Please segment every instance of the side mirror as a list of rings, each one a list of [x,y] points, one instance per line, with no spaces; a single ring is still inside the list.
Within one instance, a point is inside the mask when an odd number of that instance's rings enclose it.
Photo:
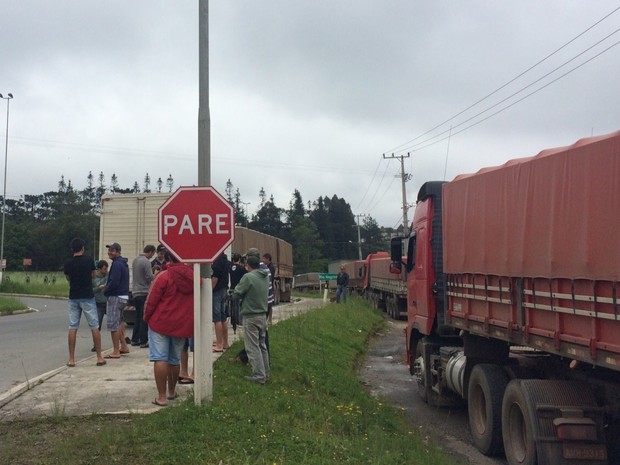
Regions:
[[[403,254],[403,237],[393,237],[390,242],[390,255],[392,262],[396,262],[401,263]]]

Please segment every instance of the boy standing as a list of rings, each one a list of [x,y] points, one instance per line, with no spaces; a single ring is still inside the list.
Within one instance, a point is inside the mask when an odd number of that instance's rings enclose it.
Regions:
[[[97,359],[96,366],[102,366],[106,363],[101,354],[101,339],[96,305],[92,287],[92,279],[94,275],[95,267],[92,257],[85,255],[85,241],[80,238],[74,238],[71,242],[72,257],[64,263],[64,274],[70,285],[70,290],[68,303],[69,309],[69,331],[68,336],[69,358],[66,366],[75,367],[75,355],[76,337],[82,313],[84,313],[91,331]]]

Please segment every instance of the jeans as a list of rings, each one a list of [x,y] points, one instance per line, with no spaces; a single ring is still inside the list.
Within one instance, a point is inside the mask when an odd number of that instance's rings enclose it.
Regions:
[[[345,304],[347,301],[347,286],[343,285],[339,285],[337,286],[336,299],[336,303],[340,303],[340,302],[341,296]]]
[[[134,303],[136,314],[135,322],[132,334],[131,341],[132,344],[148,344],[148,327],[147,323],[143,319],[145,302],[147,295],[140,295],[138,296],[134,296]]]

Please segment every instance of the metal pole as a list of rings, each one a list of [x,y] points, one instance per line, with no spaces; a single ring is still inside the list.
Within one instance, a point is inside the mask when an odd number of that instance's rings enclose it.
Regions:
[[[3,201],[2,204],[2,224],[1,228],[0,251],[0,284],[2,283],[4,270],[3,263],[4,265],[4,248],[5,226],[6,202],[7,169],[8,157],[8,148],[9,114],[10,101],[14,96],[9,92],[5,98],[1,93],[0,98],[6,100],[7,104],[6,130],[5,137],[5,148],[4,171]]]
[[[195,405],[200,405],[204,402],[212,400],[213,396],[212,374],[213,370],[213,356],[211,348],[212,335],[213,331],[212,308],[211,263],[207,263],[199,266],[195,264],[194,269],[195,276],[198,272],[203,279],[201,286],[198,282],[194,287],[194,305],[195,309],[194,328],[194,364],[195,376],[194,395]],[[209,96],[209,55],[208,0],[199,0],[199,100],[198,123],[198,186],[211,186],[210,147],[210,119]]]

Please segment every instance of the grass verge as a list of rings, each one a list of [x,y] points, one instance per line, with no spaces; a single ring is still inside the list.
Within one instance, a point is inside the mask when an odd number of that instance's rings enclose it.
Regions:
[[[0,296],[0,315],[8,315],[12,314],[17,311],[29,308],[23,303],[17,299],[12,297]]]
[[[69,293],[69,285],[62,272],[5,272],[0,287],[0,293],[5,293],[62,297],[68,297]]]
[[[235,355],[242,346],[238,342],[218,360],[214,369],[214,401],[198,408],[189,399],[148,416],[110,417],[99,416],[53,418],[0,424],[0,454],[4,463],[69,465],[129,463],[134,464],[210,464],[225,465],[240,464],[275,465],[363,464],[384,465],[411,463],[422,465],[445,465],[454,463],[432,444],[425,443],[399,412],[368,395],[357,375],[357,364],[366,347],[367,338],[383,325],[383,317],[363,302],[353,300],[347,304],[330,305],[284,321],[270,328],[272,363],[271,379],[265,387],[242,380],[250,369],[236,361]]]

